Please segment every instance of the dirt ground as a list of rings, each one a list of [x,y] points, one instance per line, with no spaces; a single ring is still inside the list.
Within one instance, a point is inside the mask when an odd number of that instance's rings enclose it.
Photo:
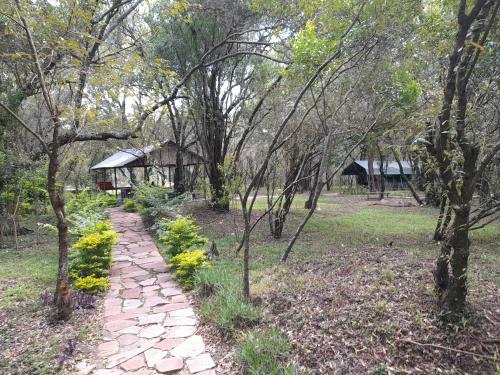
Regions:
[[[294,349],[288,361],[296,364],[307,374],[498,374],[500,367],[500,297],[498,281],[500,274],[498,259],[492,253],[499,244],[497,239],[480,243],[474,251],[469,272],[469,311],[462,321],[452,324],[440,321],[433,288],[432,271],[437,246],[426,238],[411,236],[407,241],[399,239],[393,246],[383,237],[379,243],[354,241],[350,243],[335,240],[335,230],[330,227],[331,216],[348,216],[367,208],[383,207],[400,211],[405,206],[408,214],[428,215],[433,224],[435,219],[431,212],[408,204],[406,199],[391,198],[380,201],[369,201],[360,197],[330,196],[334,206],[323,205],[300,241],[300,248],[285,265],[276,264],[269,266],[268,254],[276,244],[267,233],[267,224],[265,219],[255,233],[252,248],[254,258],[266,264],[252,273],[252,288],[254,300],[265,310],[264,326],[274,325],[286,333]],[[236,210],[223,214],[215,214],[208,210],[198,208],[190,212],[210,236],[234,247],[241,227],[241,220]],[[203,334],[210,336],[210,345],[219,363],[219,373],[236,374],[242,371],[234,361],[236,340],[224,338],[216,328],[208,324],[203,327]],[[282,244],[286,243],[286,238],[303,216],[293,213]],[[352,237],[358,235],[354,229]]]

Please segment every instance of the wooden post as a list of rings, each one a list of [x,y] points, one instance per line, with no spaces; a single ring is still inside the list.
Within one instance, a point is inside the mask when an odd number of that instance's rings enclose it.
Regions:
[[[114,183],[115,195],[115,199],[117,199],[118,193],[118,188],[117,177],[116,168],[114,168]]]

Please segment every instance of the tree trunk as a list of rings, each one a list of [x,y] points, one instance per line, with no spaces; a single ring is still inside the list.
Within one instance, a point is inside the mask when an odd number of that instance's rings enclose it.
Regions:
[[[330,178],[329,179],[329,174],[327,169],[326,174],[326,189],[327,191],[331,191],[332,186],[332,182]]]
[[[384,162],[383,155],[380,149],[377,144],[377,146],[379,153],[380,162],[379,171],[380,172],[379,181],[380,192],[379,197],[380,200],[384,199],[385,187],[385,179],[384,166]]]
[[[223,177],[219,165],[212,162],[209,166],[208,175],[210,185],[211,197],[211,203],[212,207],[218,210],[229,211],[229,197],[226,191],[224,184]]]
[[[404,173],[403,167],[400,160],[397,155],[396,151],[392,148],[392,152],[395,159],[398,165],[401,178],[404,180],[410,190],[410,191],[412,195],[419,205],[423,205],[423,202],[418,195],[417,191],[416,190],[411,182]]]
[[[443,197],[441,200],[440,206],[440,210],[438,218],[436,224],[436,226],[433,238],[436,241],[440,241],[442,240],[445,233],[442,229],[442,225],[444,218],[444,214],[447,202],[447,198]]]
[[[314,196],[319,179],[320,170],[320,166],[318,165],[316,166],[315,167],[315,172],[312,184],[312,186],[310,187],[308,199],[305,201],[304,206],[305,209],[311,209]]]
[[[243,259],[243,296],[246,300],[250,300],[249,272],[250,248],[250,243],[249,245],[250,237],[250,220],[248,216],[248,212],[246,210],[246,201],[245,206],[241,209],[245,212],[243,214],[245,223],[243,245],[244,252]]]
[[[451,235],[449,243],[452,251],[452,255],[450,259],[451,273],[451,278],[449,279],[448,286],[442,295],[441,304],[444,312],[449,312],[453,314],[458,314],[464,311],[467,292],[467,275],[469,251],[470,242],[468,225],[470,209],[467,205],[455,210],[455,215],[452,227],[454,229]]]
[[[174,188],[175,192],[183,194],[186,191],[185,184],[184,168],[183,151],[181,147],[179,147],[181,146],[177,147],[176,156],[176,163],[174,173]]]
[[[272,233],[274,239],[280,239],[282,236],[282,234],[284,226],[284,220],[278,212],[273,218]]]
[[[72,312],[72,305],[69,285],[68,264],[68,227],[64,210],[64,199],[56,181],[59,165],[57,154],[58,148],[54,145],[54,149],[49,157],[48,176],[47,188],[51,204],[57,220],[58,240],[59,255],[58,272],[54,301],[57,312],[58,318],[65,320],[69,318]]]
[[[375,185],[374,173],[373,162],[373,156],[371,152],[369,152],[368,155],[368,188],[369,192],[373,192],[376,190]]]

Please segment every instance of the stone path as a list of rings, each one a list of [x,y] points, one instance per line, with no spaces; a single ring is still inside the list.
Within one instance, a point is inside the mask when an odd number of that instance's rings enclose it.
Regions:
[[[113,227],[119,234],[118,242],[114,249],[111,273],[111,288],[105,300],[103,341],[97,348],[98,364],[92,374],[97,375],[108,375],[123,374],[146,375],[154,374],[211,375],[215,374],[215,364],[210,355],[206,353],[203,338],[196,334],[197,320],[188,300],[166,269],[165,263],[151,237],[146,233],[140,216],[135,213],[126,213],[121,208],[111,209],[110,217]]]

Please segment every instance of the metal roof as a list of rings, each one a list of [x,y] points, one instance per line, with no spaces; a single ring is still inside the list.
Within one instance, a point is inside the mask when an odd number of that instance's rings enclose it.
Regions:
[[[140,158],[154,150],[154,146],[147,146],[141,149],[137,149],[133,148],[119,151],[102,161],[95,165],[90,168],[91,170],[117,168],[125,166],[130,163]]]
[[[399,175],[400,173],[398,163],[394,161],[383,162],[383,170],[385,175]],[[403,171],[405,175],[412,175],[413,173],[411,165],[408,161],[401,161],[402,167],[403,167]],[[366,171],[368,175],[368,160],[356,160],[352,163],[355,163]],[[380,161],[375,161],[374,159],[373,165],[374,175],[380,175]]]

